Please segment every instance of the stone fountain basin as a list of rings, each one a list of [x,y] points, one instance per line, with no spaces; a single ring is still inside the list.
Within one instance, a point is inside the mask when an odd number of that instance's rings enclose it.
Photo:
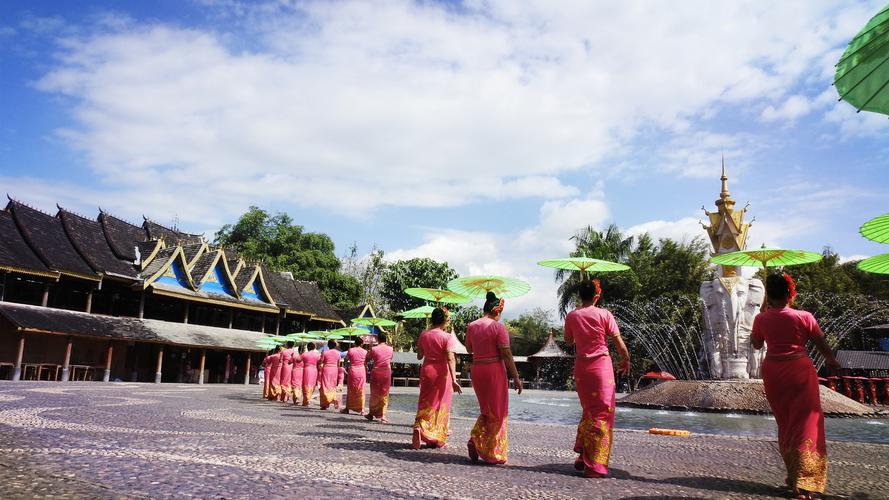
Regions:
[[[662,381],[623,397],[617,402],[617,406],[663,409],[667,410],[767,414],[771,413],[764,391],[762,380],[682,380]],[[820,386],[822,408],[826,416],[843,417],[870,417],[889,416],[887,412],[862,404],[824,386]]]

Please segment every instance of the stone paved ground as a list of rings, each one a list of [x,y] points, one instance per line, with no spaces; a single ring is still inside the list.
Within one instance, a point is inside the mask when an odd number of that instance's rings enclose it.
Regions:
[[[261,401],[258,387],[132,384],[0,382],[0,498],[62,497],[87,498],[195,497],[199,498],[292,497],[335,495],[359,498],[652,498],[768,498],[787,495],[781,487],[783,473],[772,441],[712,436],[666,437],[631,431],[616,431],[610,478],[596,480],[582,479],[572,468],[573,427],[510,422],[510,465],[498,467],[471,465],[465,455],[465,443],[472,421],[454,418],[451,447],[441,450],[409,449],[411,414],[393,412],[390,425],[370,423],[361,418]],[[889,446],[830,442],[829,496],[840,498],[889,498]]]

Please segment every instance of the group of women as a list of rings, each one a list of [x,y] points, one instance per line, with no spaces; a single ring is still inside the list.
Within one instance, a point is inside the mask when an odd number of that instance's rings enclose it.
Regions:
[[[813,315],[791,308],[796,286],[787,274],[769,276],[766,283],[767,300],[753,324],[752,345],[756,350],[768,346],[762,369],[765,392],[778,426],[779,448],[787,470],[786,482],[796,498],[808,498],[825,490],[827,467],[823,413],[820,402],[817,373],[805,347],[808,340],[813,341],[830,370],[839,367]],[[576,431],[574,468],[591,478],[603,477],[608,473],[615,413],[615,374],[608,347],[610,338],[619,356],[618,373],[630,372],[630,356],[613,315],[596,304],[602,293],[597,280],[583,280],[579,286],[580,304],[565,318],[564,333],[567,344],[576,346],[574,381],[583,411]],[[509,445],[507,430],[509,377],[517,394],[522,394],[522,384],[512,356],[507,328],[499,321],[505,302],[489,292],[484,305],[484,316],[468,325],[465,346],[472,356],[471,377],[480,412],[467,441],[467,454],[474,463],[506,464]],[[423,361],[420,373],[420,393],[412,433],[412,447],[444,448],[449,436],[450,412],[453,392],[462,392],[457,378],[455,352],[458,341],[448,330],[449,312],[441,306],[432,312],[431,325],[417,340],[417,357]],[[307,405],[315,384],[315,363],[321,367],[322,409],[335,397],[335,374],[340,362],[334,341],[323,357],[309,343],[309,352],[301,354],[289,348],[267,359],[268,398],[297,399],[300,386],[303,405]],[[350,361],[349,385],[346,411],[363,412],[366,361],[375,362],[371,377],[371,409],[366,418],[385,418],[390,376],[389,365],[392,351],[381,334],[381,344],[372,348],[369,354],[360,345],[349,350],[345,358]],[[302,357],[302,381],[298,383],[297,368]]]
[[[319,399],[321,409],[326,410],[333,406],[336,410],[341,408],[340,393],[346,374],[343,362],[347,362],[349,366],[347,396],[342,413],[355,412],[365,416],[369,420],[377,419],[385,423],[388,404],[391,374],[392,347],[388,345],[385,333],[378,335],[378,344],[368,350],[360,343],[347,350],[344,357],[336,340],[329,340],[325,351],[319,352],[313,342],[309,342],[304,350],[289,342],[264,358],[262,365],[264,372],[263,397],[272,401],[291,402],[295,405],[309,406],[316,388],[320,388]],[[370,379],[370,411],[364,409],[368,362],[374,364]]]

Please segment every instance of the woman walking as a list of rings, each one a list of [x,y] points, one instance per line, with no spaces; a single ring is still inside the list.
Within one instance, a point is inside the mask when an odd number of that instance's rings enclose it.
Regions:
[[[270,374],[268,399],[273,401],[277,399],[281,391],[280,379],[282,354],[281,356],[281,346],[278,346],[274,355],[271,356],[270,363]]]
[[[576,345],[574,376],[577,391],[583,411],[577,430],[574,451],[579,454],[574,464],[575,469],[584,471],[586,477],[594,478],[607,476],[612,443],[615,402],[614,372],[606,338],[612,339],[621,358],[619,373],[629,373],[630,365],[629,353],[622,339],[616,322],[611,312],[595,306],[601,295],[598,280],[583,280],[579,288],[581,305],[567,315],[564,326],[565,341],[569,345]]]
[[[272,356],[274,355],[274,350],[269,350],[264,358],[262,362],[263,376],[263,399],[269,399],[270,387],[271,387],[270,380],[270,376]]]
[[[378,336],[378,344],[370,349],[369,358],[373,365],[370,375],[370,396],[369,411],[366,416],[367,420],[379,419],[381,423],[388,423],[386,412],[388,405],[391,380],[391,362],[393,355],[393,348],[387,344],[387,335],[381,332]]]
[[[302,384],[304,367],[302,358],[301,347],[295,347],[292,358],[293,364],[291,374],[291,383],[293,403],[295,405],[300,404],[302,399]]]
[[[347,351],[346,358],[349,363],[347,395],[347,400],[346,407],[340,412],[347,414],[351,410],[364,416],[364,404],[365,396],[364,392],[366,381],[366,366],[367,352],[363,347],[360,339],[358,343]]]
[[[819,385],[816,370],[806,351],[806,342],[811,339],[824,358],[826,366],[832,371],[840,368],[813,314],[791,308],[795,292],[795,284],[789,275],[769,275],[766,281],[767,309],[755,317],[752,329],[751,344],[756,350],[767,344],[766,355],[762,365],[762,375],[766,397],[773,412],[778,429],[779,450],[787,470],[786,484],[792,489],[796,498],[812,498],[812,493],[824,493],[828,473],[823,413],[819,393]]]
[[[321,383],[320,404],[322,410],[327,410],[331,404],[336,406],[337,396],[337,383],[338,371],[341,361],[341,352],[337,349],[338,343],[331,338],[328,342],[328,349],[321,354],[321,370],[320,379]]]
[[[302,405],[307,407],[314,394],[318,379],[318,365],[320,361],[321,354],[317,351],[314,342],[308,342],[306,351],[301,357],[303,364],[302,397]]]
[[[493,292],[488,292],[483,309],[485,316],[471,323],[467,329],[465,347],[473,355],[471,371],[472,385],[480,407],[480,414],[471,432],[467,446],[470,459],[475,463],[480,459],[489,464],[503,464],[507,463],[508,447],[507,422],[508,412],[508,381],[506,375],[507,369],[512,378],[514,388],[520,395],[523,388],[512,356],[507,328],[499,321],[505,302],[497,298]]]
[[[456,378],[456,361],[453,353],[456,348],[456,338],[445,330],[449,320],[447,310],[442,308],[435,308],[431,316],[432,328],[421,333],[417,343],[417,358],[423,361],[420,374],[418,406],[412,434],[412,448],[420,449],[421,441],[432,447],[444,447],[449,433],[449,424],[451,403],[453,392],[462,392]]]
[[[294,351],[293,346],[294,344],[291,340],[286,343],[286,348],[281,352],[280,371],[280,376],[281,388],[278,399],[282,402],[288,402],[292,396],[292,381],[293,359]]]

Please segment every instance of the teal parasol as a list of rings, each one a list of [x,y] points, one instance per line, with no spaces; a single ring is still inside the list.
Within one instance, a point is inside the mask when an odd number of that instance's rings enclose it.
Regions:
[[[471,298],[454,292],[449,290],[434,288],[408,288],[403,291],[408,295],[425,300],[437,303],[462,304],[471,301]]]
[[[494,292],[498,298],[511,298],[523,295],[530,291],[530,285],[524,281],[518,279],[501,276],[470,276],[452,280],[447,283],[447,288],[456,293],[470,297],[480,297],[484,298],[489,291]]]
[[[585,257],[568,257],[570,258],[552,259],[540,261],[537,264],[544,267],[591,273],[625,271],[631,269],[626,265],[609,261]]]
[[[411,319],[420,319],[427,318],[431,315],[435,308],[431,306],[426,305],[405,311],[399,314],[401,317]]]
[[[351,322],[354,324],[365,326],[379,327],[388,326],[393,326],[396,324],[395,321],[383,318],[373,317],[361,317],[352,319]]]
[[[358,335],[367,334],[367,330],[364,328],[360,328],[349,326],[351,327],[345,327],[329,331],[330,333],[335,334],[346,336],[354,336]]]
[[[862,236],[873,241],[880,243],[889,243],[889,214],[884,214],[868,221],[860,227],[859,231]]]
[[[720,265],[729,266],[761,267],[763,268],[806,264],[816,262],[822,259],[822,254],[809,251],[762,247],[758,249],[745,250],[718,255],[711,258],[710,262]]]
[[[889,254],[883,254],[875,256],[863,260],[858,263],[857,266],[860,270],[876,274],[889,274]]]

